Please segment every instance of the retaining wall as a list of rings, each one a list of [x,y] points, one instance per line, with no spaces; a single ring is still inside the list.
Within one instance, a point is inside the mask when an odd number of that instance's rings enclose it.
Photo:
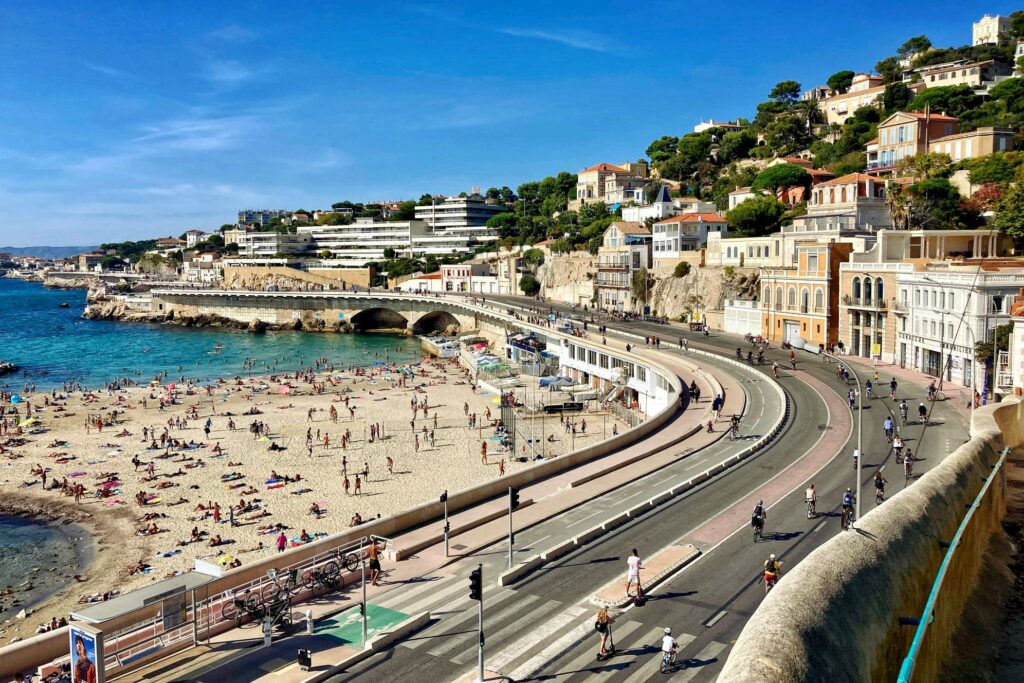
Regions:
[[[749,619],[719,678],[720,682],[895,681],[916,627],[900,624],[900,617],[920,617],[949,541],[953,536],[1004,448],[1021,444],[1023,405],[1017,397],[974,411],[971,440],[948,456],[942,463],[857,522],[857,532],[840,533],[814,551],[785,576]],[[975,513],[973,532],[965,536],[945,582],[913,680],[933,682],[938,673],[967,600],[976,585],[985,550],[1005,515],[1005,472],[1000,472],[985,503]]]

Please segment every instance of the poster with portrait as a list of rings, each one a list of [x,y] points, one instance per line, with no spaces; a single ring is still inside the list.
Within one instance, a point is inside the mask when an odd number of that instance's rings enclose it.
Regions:
[[[78,625],[72,624],[69,629],[70,641],[71,667],[72,683],[104,683],[103,668],[103,655],[102,632],[84,625]]]

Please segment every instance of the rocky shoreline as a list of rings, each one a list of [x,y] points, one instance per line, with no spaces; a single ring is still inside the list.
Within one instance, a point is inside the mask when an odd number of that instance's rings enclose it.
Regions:
[[[0,361],[0,376],[16,372],[18,370],[18,366],[12,363],[4,361]]]

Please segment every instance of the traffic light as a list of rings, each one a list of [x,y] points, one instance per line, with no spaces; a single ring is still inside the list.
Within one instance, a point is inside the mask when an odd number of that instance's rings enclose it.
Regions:
[[[482,565],[478,565],[478,568],[472,571],[470,575],[470,592],[469,596],[471,599],[481,601],[482,599]]]
[[[509,499],[510,509],[514,510],[518,508],[519,504],[519,490],[514,487],[509,487]]]

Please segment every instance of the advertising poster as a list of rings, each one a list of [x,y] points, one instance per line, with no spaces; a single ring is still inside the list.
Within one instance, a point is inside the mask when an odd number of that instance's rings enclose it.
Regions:
[[[70,626],[70,646],[72,683],[103,683],[103,665],[102,634],[90,629],[75,625]]]

